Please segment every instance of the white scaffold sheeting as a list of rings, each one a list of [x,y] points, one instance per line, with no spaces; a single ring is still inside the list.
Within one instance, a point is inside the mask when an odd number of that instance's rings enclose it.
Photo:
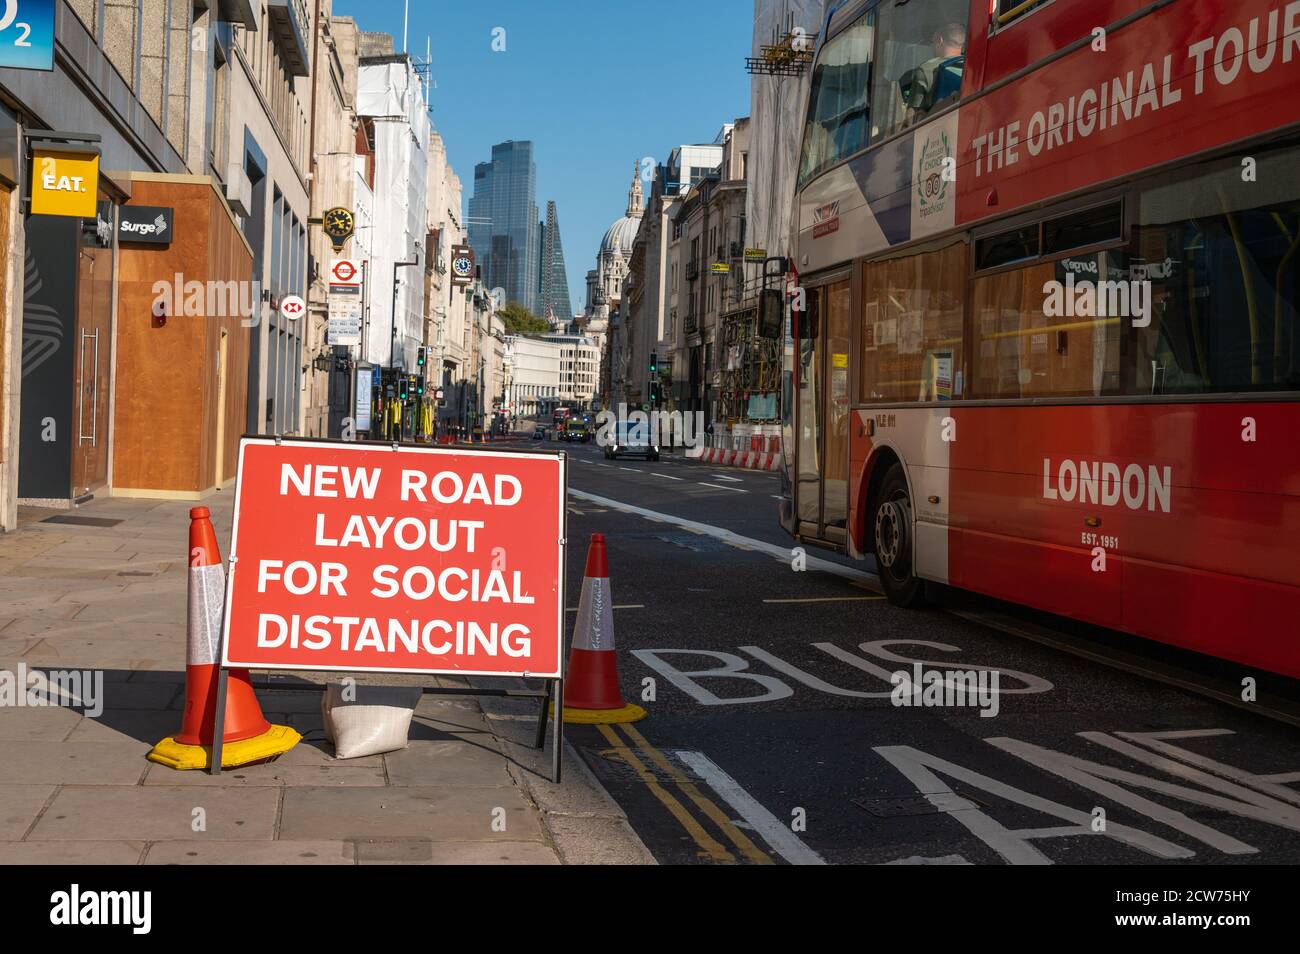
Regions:
[[[810,69],[800,76],[772,76],[755,74],[751,79],[751,140],[749,161],[750,183],[746,198],[748,245],[765,248],[770,256],[789,254],[792,204],[802,136],[802,127],[811,77]],[[755,0],[751,56],[759,57],[761,46],[773,43],[774,33],[779,39],[792,24],[811,36],[822,30],[826,7],[825,0]]]

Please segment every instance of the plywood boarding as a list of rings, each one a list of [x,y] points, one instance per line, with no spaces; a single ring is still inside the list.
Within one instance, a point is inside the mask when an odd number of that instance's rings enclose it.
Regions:
[[[241,421],[245,395],[249,332],[238,315],[209,314],[208,282],[251,281],[252,257],[208,181],[149,181],[133,177],[132,205],[171,206],[174,210],[174,238],[170,247],[126,246],[120,252],[114,483],[116,487],[198,492],[217,485],[215,442],[217,411],[216,353],[221,329],[226,330],[229,376],[226,391],[226,462],[221,479],[232,477],[239,429],[228,422]],[[182,293],[162,327],[153,327],[152,308],[160,280],[176,287],[178,275]],[[201,307],[183,293],[189,282],[198,282],[203,291]]]

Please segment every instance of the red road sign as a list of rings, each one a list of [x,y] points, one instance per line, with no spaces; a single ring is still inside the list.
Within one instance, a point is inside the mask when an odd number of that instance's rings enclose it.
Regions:
[[[353,260],[337,259],[332,263],[330,271],[330,284],[359,285],[361,281],[360,270]]]
[[[335,442],[245,438],[240,447],[222,661],[227,667],[560,677],[562,664],[565,473],[561,455],[463,451],[430,447],[391,447]]]

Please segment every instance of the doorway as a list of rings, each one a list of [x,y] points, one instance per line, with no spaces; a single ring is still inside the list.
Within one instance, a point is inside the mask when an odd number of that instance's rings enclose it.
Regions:
[[[849,390],[851,283],[846,279],[806,289],[805,311],[799,315],[799,333],[797,342],[798,380],[795,421],[798,471],[795,475],[795,509],[800,535],[841,544],[847,543],[849,427]]]

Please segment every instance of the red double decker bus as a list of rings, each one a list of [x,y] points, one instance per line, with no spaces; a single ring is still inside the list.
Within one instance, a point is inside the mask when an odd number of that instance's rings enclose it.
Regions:
[[[792,221],[793,293],[787,360],[783,526],[797,538],[873,559],[888,598],[905,606],[924,600],[927,581],[947,584],[1294,677],[1300,672],[1300,0],[858,0],[838,5],[823,27],[812,75]]]

